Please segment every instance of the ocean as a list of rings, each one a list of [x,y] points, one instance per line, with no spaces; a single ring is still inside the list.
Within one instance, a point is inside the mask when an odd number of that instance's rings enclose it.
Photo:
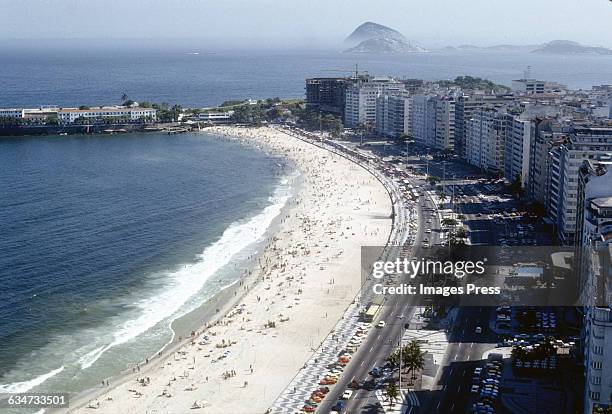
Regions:
[[[214,50],[198,44],[177,42],[174,46],[138,48],[118,45],[114,48],[85,48],[64,50],[59,47],[37,48],[0,46],[0,107],[37,107],[41,105],[75,106],[84,105],[119,104],[124,93],[135,101],[165,102],[192,107],[205,107],[219,104],[226,100],[269,97],[300,98],[304,96],[304,79],[308,77],[348,75],[358,65],[359,70],[378,75],[388,74],[401,78],[417,78],[429,80],[452,79],[462,74],[483,77],[509,86],[512,79],[521,78],[529,65],[531,77],[565,84],[572,88],[590,89],[594,85],[612,83],[612,56],[556,56],[519,52],[450,51],[412,54],[405,56],[375,56],[342,54],[336,51],[266,51]]]
[[[261,247],[276,218],[294,190],[289,179],[295,172],[284,160],[236,142],[210,136],[193,134],[170,135],[151,134],[0,139],[0,235],[0,392],[78,391],[98,385],[101,378],[111,377],[158,351],[174,338],[170,322],[194,310],[220,290],[236,282],[249,265],[247,258]]]
[[[291,167],[263,152],[234,142],[198,135],[128,134],[124,135],[13,138],[0,138],[0,392],[47,391],[78,391],[98,385],[100,378],[110,377],[157,351],[174,338],[170,323],[197,308],[218,291],[235,282],[248,266],[247,257],[259,249],[275,218],[294,190],[287,179]],[[133,100],[206,107],[228,100],[266,97],[303,98],[305,77],[347,75],[354,69],[404,78],[450,79],[460,75],[478,76],[508,85],[529,66],[533,77],[581,88],[612,83],[612,56],[546,56],[520,52],[436,52],[403,56],[354,56],[331,51],[218,51],[178,42],[171,48],[20,48],[0,46],[0,107],[75,106],[119,103],[124,92]]]

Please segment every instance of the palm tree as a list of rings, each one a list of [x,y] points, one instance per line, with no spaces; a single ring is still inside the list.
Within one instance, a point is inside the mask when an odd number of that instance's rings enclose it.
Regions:
[[[387,361],[394,367],[398,365],[399,363],[399,351],[396,350],[388,356]]]
[[[408,355],[406,361],[406,365],[409,369],[412,374],[412,379],[415,380],[416,378],[416,371],[424,368],[425,361],[424,358],[424,354],[421,349],[419,344],[416,340],[412,340],[406,347],[405,353]]]
[[[388,385],[386,391],[388,397],[392,406],[393,406],[399,394],[399,393],[394,381],[391,381]]]
[[[437,193],[437,195],[440,199],[443,204],[445,201],[448,197],[446,194],[443,190],[439,190]]]
[[[468,234],[465,228],[461,227],[462,228],[458,228],[455,234],[455,237],[459,239],[463,239],[467,238]]]

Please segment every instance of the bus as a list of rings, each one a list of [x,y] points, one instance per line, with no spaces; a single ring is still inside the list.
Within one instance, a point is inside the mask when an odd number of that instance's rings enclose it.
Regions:
[[[372,322],[378,313],[380,309],[380,305],[375,304],[371,304],[364,315],[364,321],[367,322]]]

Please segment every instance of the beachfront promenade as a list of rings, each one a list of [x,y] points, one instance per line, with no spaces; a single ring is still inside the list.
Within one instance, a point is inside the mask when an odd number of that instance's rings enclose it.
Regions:
[[[90,413],[92,405],[97,412],[112,413],[121,412],[140,413],[191,412],[192,407],[206,407],[205,412],[262,413],[270,408],[334,329],[345,314],[355,300],[361,287],[360,262],[361,246],[383,246],[400,235],[391,229],[392,205],[388,191],[377,177],[344,155],[289,136],[284,132],[266,128],[253,129],[229,127],[219,127],[208,131],[224,139],[236,139],[290,159],[302,174],[296,182],[300,189],[278,219],[278,228],[269,237],[267,246],[261,253],[250,280],[240,287],[245,293],[226,316],[210,328],[198,330],[198,335],[163,357],[150,362],[142,374],[120,381],[115,381],[95,397],[74,406],[70,412]]]
[[[326,373],[330,371],[329,366],[337,362],[341,351],[360,343],[369,333],[372,324],[362,322],[360,314],[363,310],[372,300],[372,290],[367,282],[326,339],[276,400],[270,409],[270,413],[276,414],[299,412],[315,390],[320,387],[319,382]],[[395,247],[404,245],[411,237],[409,222],[417,219],[415,212],[404,207],[403,198],[398,183],[371,166],[368,162],[360,158],[349,149],[336,144],[318,140],[316,137],[310,137],[304,133],[283,129],[288,134],[342,156],[361,166],[378,179],[384,186],[392,201],[394,219],[387,247],[383,253],[384,256],[397,254]]]

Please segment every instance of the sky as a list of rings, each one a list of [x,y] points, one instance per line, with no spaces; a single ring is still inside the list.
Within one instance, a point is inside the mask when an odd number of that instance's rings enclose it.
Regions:
[[[331,46],[339,44],[355,27],[368,20],[389,26],[401,32],[409,39],[425,47],[470,44],[486,46],[503,43],[520,44],[535,44],[557,39],[573,40],[590,45],[612,47],[612,0],[304,0],[6,0],[0,0],[0,39],[5,42],[14,39],[106,39],[147,39],[153,41],[160,39],[195,39],[233,46]]]

